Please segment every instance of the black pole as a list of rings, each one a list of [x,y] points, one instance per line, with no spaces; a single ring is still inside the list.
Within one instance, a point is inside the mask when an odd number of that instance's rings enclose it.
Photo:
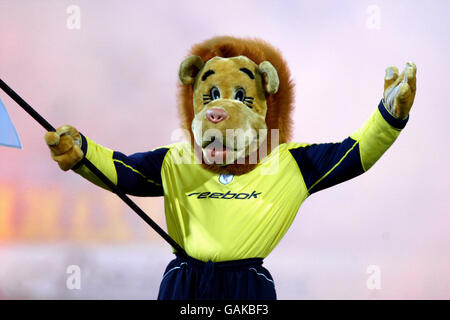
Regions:
[[[180,246],[157,224],[141,209],[106,176],[86,158],[83,158],[80,163],[84,165],[92,172],[106,185],[115,193],[153,229],[177,251],[177,254],[187,255],[184,249]],[[0,88],[20,106],[42,126],[48,131],[56,131],[54,127],[48,122],[24,100],[1,79],[0,80]]]

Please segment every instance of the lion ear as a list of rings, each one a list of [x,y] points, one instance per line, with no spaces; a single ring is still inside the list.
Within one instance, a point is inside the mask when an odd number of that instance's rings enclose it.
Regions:
[[[279,79],[278,74],[276,70],[272,64],[268,61],[264,61],[259,64],[258,68],[263,77],[263,84],[265,89],[267,93],[271,94],[275,94],[278,90],[279,86]]]
[[[193,84],[199,72],[202,68],[204,64],[202,58],[196,55],[191,55],[182,62],[179,69],[179,78],[182,83],[182,84],[187,85]]]

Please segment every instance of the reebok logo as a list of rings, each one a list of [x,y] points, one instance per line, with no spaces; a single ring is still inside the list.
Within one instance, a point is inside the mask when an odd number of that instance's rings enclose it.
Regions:
[[[257,199],[257,198],[259,194],[260,196],[261,192],[257,193],[258,192],[254,191],[250,194],[248,193],[231,193],[229,190],[227,193],[209,192],[202,192],[192,193],[187,196],[190,197],[192,196],[198,199],[204,199],[208,198],[219,199],[237,199],[241,200],[248,199]]]

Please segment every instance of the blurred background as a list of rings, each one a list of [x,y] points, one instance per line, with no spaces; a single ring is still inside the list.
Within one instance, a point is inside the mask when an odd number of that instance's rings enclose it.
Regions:
[[[395,65],[402,69],[409,59],[417,64],[418,90],[409,123],[394,145],[369,172],[353,180],[316,194],[306,200],[290,230],[265,262],[274,277],[279,299],[450,299],[449,132],[449,66],[450,46],[449,1],[220,1],[55,1],[0,0],[0,76],[55,126],[71,124],[95,141],[126,154],[143,151],[174,142],[171,135],[179,126],[176,93],[178,67],[192,45],[216,35],[259,37],[279,48],[287,61],[296,85],[295,142],[325,142],[340,141],[356,130],[373,112],[382,96],[384,71],[387,66]],[[21,138],[23,150],[0,147],[0,299],[156,299],[164,268],[173,257],[169,248],[144,222],[115,196],[94,186],[72,172],[63,173],[51,159],[43,140],[44,130],[1,91],[3,101]],[[151,217],[165,227],[163,200],[159,198],[133,198]],[[70,266],[79,267],[80,289],[67,286],[72,275]]]

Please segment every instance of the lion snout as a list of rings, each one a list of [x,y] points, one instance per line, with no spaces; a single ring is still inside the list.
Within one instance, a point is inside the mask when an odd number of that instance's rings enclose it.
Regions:
[[[224,120],[228,117],[228,113],[225,110],[217,108],[214,108],[207,110],[206,115],[207,120],[208,120],[213,123],[218,123]]]

